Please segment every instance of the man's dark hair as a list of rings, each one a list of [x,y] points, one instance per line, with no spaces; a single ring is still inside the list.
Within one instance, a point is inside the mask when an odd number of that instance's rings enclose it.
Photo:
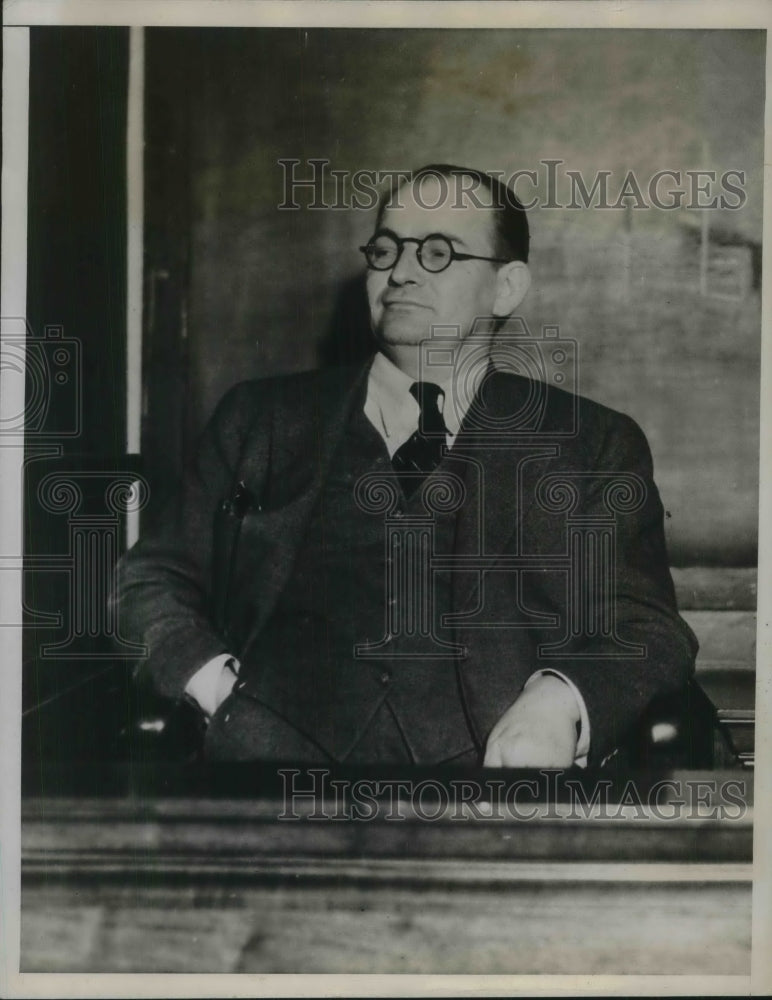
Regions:
[[[481,170],[445,164],[430,164],[404,175],[381,196],[378,207],[376,227],[380,226],[386,206],[399,188],[406,184],[414,184],[425,177],[433,176],[447,180],[460,177],[469,177],[475,182],[474,186],[465,185],[463,190],[479,204],[491,208],[495,213],[495,239],[494,254],[509,260],[527,262],[529,253],[529,228],[525,210],[512,189],[496,177]],[[481,197],[479,191],[480,187],[484,192]]]

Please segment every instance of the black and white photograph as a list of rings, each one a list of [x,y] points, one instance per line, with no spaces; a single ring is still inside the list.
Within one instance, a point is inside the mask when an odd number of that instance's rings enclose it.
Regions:
[[[0,580],[3,848],[0,870],[0,978],[5,996],[762,995],[770,989],[769,726],[769,479],[765,456],[769,289],[763,260],[768,8],[754,3],[239,3],[27,1],[3,5],[2,352],[0,356]]]

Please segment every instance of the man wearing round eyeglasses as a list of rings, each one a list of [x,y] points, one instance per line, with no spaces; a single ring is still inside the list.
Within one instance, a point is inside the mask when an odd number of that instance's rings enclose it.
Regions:
[[[379,216],[376,232],[363,250],[368,265],[367,286],[373,329],[385,354],[402,370],[417,377],[420,344],[430,336],[432,327],[458,328],[465,337],[477,317],[508,317],[521,302],[531,284],[527,267],[528,233],[525,215],[506,188],[501,209],[481,207],[438,174],[417,172],[414,184],[400,189],[394,205],[385,204]]]
[[[205,748],[211,758],[353,763],[475,764],[516,767],[559,767],[602,762],[621,742],[651,698],[684,685],[694,667],[695,639],[677,613],[664,544],[661,508],[645,438],[632,420],[507,368],[500,331],[529,290],[527,219],[514,194],[489,175],[462,167],[423,167],[382,199],[372,237],[361,247],[367,266],[367,293],[377,350],[365,367],[240,384],[226,396],[209,425],[180,499],[154,536],[144,539],[121,561],[118,592],[124,631],[150,648],[144,668],[162,693],[195,701],[209,721]],[[612,481],[627,494],[610,534],[608,506]],[[566,550],[607,539],[579,564]]]

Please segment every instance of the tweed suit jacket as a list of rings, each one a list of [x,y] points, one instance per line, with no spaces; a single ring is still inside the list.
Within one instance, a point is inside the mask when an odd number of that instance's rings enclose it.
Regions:
[[[571,679],[585,698],[591,729],[590,763],[597,763],[620,742],[653,697],[682,688],[693,672],[697,641],[677,612],[664,541],[662,505],[653,479],[649,445],[634,420],[598,404],[514,374],[493,372],[475,403],[478,420],[463,425],[444,466],[468,483],[476,480],[457,516],[452,577],[453,626],[466,653],[458,661],[458,679],[477,744],[482,748],[489,732],[535,670],[552,667]],[[363,405],[369,364],[240,383],[223,398],[202,435],[195,458],[153,533],[141,539],[119,564],[114,595],[122,636],[145,644],[149,654],[139,665],[162,695],[180,698],[190,677],[210,659],[225,650],[240,658],[259,651],[260,635],[290,575],[303,534],[353,407]],[[589,618],[577,605],[601,586],[598,560],[574,566],[570,550],[594,534],[604,536],[606,563],[611,558],[613,593]],[[513,425],[511,414],[529,414]],[[216,527],[230,516],[231,528]]]

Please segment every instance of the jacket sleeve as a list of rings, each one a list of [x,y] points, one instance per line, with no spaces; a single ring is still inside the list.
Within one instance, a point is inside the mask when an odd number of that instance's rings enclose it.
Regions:
[[[137,665],[138,676],[149,676],[159,694],[173,698],[181,697],[189,679],[208,661],[227,649],[214,624],[212,610],[213,525],[216,511],[231,494],[241,473],[248,441],[252,487],[265,472],[270,430],[268,421],[267,382],[248,382],[237,385],[223,398],[202,434],[197,451],[178,490],[164,506],[151,533],[139,541],[118,563],[111,601],[121,637],[145,645],[147,652]]]
[[[580,514],[588,518],[609,516],[608,474],[626,474],[640,486],[640,494],[615,514],[614,582],[603,597],[598,567],[587,566],[580,584],[575,578],[569,583],[568,600],[577,603],[578,586],[595,602],[594,625],[577,630],[562,647],[559,659],[543,658],[545,642],[541,646],[540,667],[553,667],[571,679],[584,698],[589,717],[591,737],[589,764],[597,764],[624,739],[626,733],[654,697],[680,689],[693,673],[698,641],[678,613],[665,545],[662,504],[654,481],[650,450],[644,434],[632,419],[610,411],[597,453],[588,457],[588,476]],[[613,622],[613,636],[603,623]]]

